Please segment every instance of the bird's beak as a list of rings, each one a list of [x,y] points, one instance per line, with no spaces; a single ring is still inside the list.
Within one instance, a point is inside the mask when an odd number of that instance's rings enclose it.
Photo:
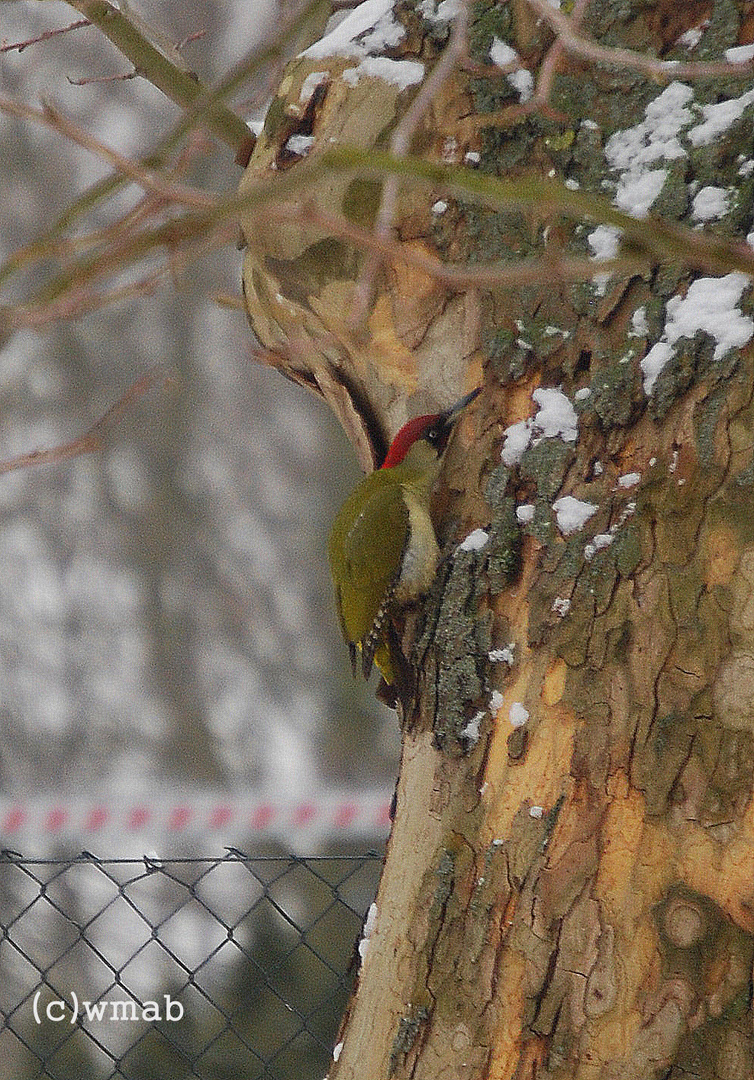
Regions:
[[[434,444],[438,454],[443,453],[450,435],[461,411],[477,397],[482,390],[481,386],[476,388],[448,409],[436,416],[433,426],[435,431]]]
[[[482,386],[478,386],[448,409],[441,414],[442,421],[450,427],[455,421],[459,413],[477,397],[482,391]]]

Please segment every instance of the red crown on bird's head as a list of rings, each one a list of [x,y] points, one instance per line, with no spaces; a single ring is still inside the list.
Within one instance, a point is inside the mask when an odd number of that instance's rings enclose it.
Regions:
[[[389,448],[381,468],[389,468],[400,464],[404,459],[406,454],[411,447],[423,434],[430,425],[439,419],[442,414],[426,414],[408,421],[396,434]]]

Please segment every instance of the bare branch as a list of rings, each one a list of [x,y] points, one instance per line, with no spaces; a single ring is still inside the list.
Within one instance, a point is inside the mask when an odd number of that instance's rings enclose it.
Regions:
[[[17,51],[20,53],[30,46],[39,43],[44,42],[56,36],[68,33],[74,30],[92,25],[88,19],[81,19],[65,27],[49,30],[36,37],[20,42],[4,44],[0,45],[0,54],[12,51]]]
[[[160,281],[216,244],[227,245],[236,234],[236,224],[200,218],[189,221],[170,221],[158,227],[131,234],[125,232],[122,238],[93,255],[88,261],[83,261],[62,272],[48,288],[31,303],[0,307],[0,333],[4,334],[23,328],[37,328],[62,319],[77,318],[118,301],[151,292]],[[121,272],[156,248],[165,248],[170,261],[139,280],[108,291],[98,292],[92,286],[107,275]]]
[[[390,141],[390,148],[395,157],[402,157],[407,153],[412,138],[435,97],[443,85],[452,75],[461,57],[467,54],[468,0],[462,0],[455,19],[448,44],[429,77],[424,83],[394,131]],[[399,178],[394,174],[385,180],[373,233],[378,237],[385,238],[390,234],[396,214],[399,189]],[[353,311],[351,317],[357,327],[365,320],[375,288],[375,278],[380,260],[377,251],[367,262],[357,289]]]
[[[83,87],[91,85],[129,81],[139,77],[138,71],[134,68],[128,72],[109,75],[97,76],[89,76],[76,79],[66,75],[67,82],[72,86]]]
[[[189,44],[201,39],[205,37],[207,33],[206,29],[195,31],[187,36],[175,46],[176,51],[179,52]]]
[[[113,406],[81,436],[69,442],[47,450],[35,450],[0,463],[0,476],[13,471],[34,466],[57,463],[100,450],[104,444],[104,437],[109,429],[115,426],[135,403],[158,383],[166,385],[175,380],[177,373],[160,365],[139,379],[117,400]]]
[[[0,112],[47,126],[104,160],[111,166],[149,192],[159,195],[162,199],[197,207],[214,206],[215,198],[192,188],[166,183],[152,171],[145,170],[142,166],[123,156],[80,128],[60,113],[49,102],[44,102],[41,110],[11,100],[0,96]]]
[[[5,330],[28,329],[40,329],[57,321],[75,319],[125,300],[153,294],[170,272],[170,267],[165,265],[139,280],[117,288],[100,292],[89,289],[71,287],[67,292],[53,300],[47,300],[34,304],[9,306],[2,309],[2,325]]]
[[[314,224],[353,243],[357,247],[372,251],[380,262],[401,262],[419,269],[452,289],[464,290],[473,285],[505,289],[549,281],[585,281],[598,274],[616,274],[625,276],[646,270],[649,265],[648,256],[636,254],[598,262],[586,257],[563,256],[560,252],[546,253],[539,257],[512,262],[496,261],[492,263],[470,267],[460,264],[449,264],[415,246],[410,246],[356,225],[341,216],[328,214],[312,204],[301,207],[269,208],[270,216],[277,219],[299,221],[303,224]]]
[[[648,252],[656,263],[677,260],[695,268],[721,273],[737,270],[750,274],[754,273],[754,249],[742,240],[738,241],[678,225],[658,217],[636,219],[618,209],[607,198],[587,191],[571,190],[558,181],[531,177],[503,180],[459,166],[450,167],[431,161],[414,157],[397,158],[389,153],[374,150],[366,151],[341,145],[329,148],[320,156],[321,165],[341,171],[357,171],[367,175],[383,176],[390,172],[412,177],[434,188],[440,187],[494,208],[513,206],[535,210],[540,213],[560,213],[574,220],[587,220],[616,226],[639,252]]]
[[[283,21],[273,41],[261,48],[257,44],[235,65],[214,89],[204,91],[187,110],[167,136],[161,139],[148,155],[139,163],[146,169],[160,168],[186,135],[197,128],[212,109],[221,104],[245,83],[247,79],[279,56],[288,35],[302,32],[309,22],[318,17],[329,0],[309,0],[302,11]],[[42,258],[50,252],[57,253],[68,248],[63,234],[87,213],[121,190],[126,179],[116,174],[96,183],[79,197],[44,234],[0,264],[0,284],[36,258]]]
[[[593,40],[578,33],[572,17],[568,17],[550,4],[548,0],[528,0],[529,5],[551,26],[564,50],[592,61],[635,70],[662,81],[680,78],[691,79],[709,77],[743,77],[754,72],[754,59],[739,64],[725,61],[697,62],[666,61],[627,49],[602,46]]]
[[[108,228],[66,239],[61,231],[118,184],[110,180],[92,191],[44,237],[15,253],[0,270],[0,279],[39,258],[60,257],[72,260],[27,303],[0,310],[4,329],[43,324],[55,319],[77,316],[113,300],[147,290],[170,270],[172,264],[142,276],[138,282],[106,291],[106,279],[161,250],[174,265],[234,236],[236,214],[255,206],[277,214],[276,205],[292,193],[296,197],[330,170],[371,172],[383,181],[383,198],[374,232],[363,232],[338,218],[329,222],[335,231],[370,253],[358,286],[354,313],[366,314],[379,262],[403,258],[452,287],[508,287],[545,277],[573,280],[590,278],[596,271],[591,260],[548,256],[521,265],[497,264],[484,267],[448,266],[420,251],[403,252],[392,236],[399,185],[409,180],[440,187],[492,206],[510,205],[615,225],[624,231],[626,257],[598,272],[629,272],[632,266],[677,259],[714,273],[737,269],[752,273],[754,255],[748,245],[654,219],[639,222],[620,213],[607,199],[585,192],[571,192],[561,184],[529,180],[506,183],[457,166],[448,169],[408,157],[410,143],[437,92],[467,56],[467,8],[465,3],[455,20],[448,45],[393,134],[393,155],[349,153],[348,147],[317,152],[285,176],[278,175],[239,196],[213,197],[158,173],[163,157],[134,162],[99,142],[49,106],[39,110],[0,99],[0,111],[49,126],[101,158],[146,192],[146,199]],[[588,0],[577,0],[568,19],[543,0],[528,1],[544,17],[557,16],[554,41],[541,64],[533,100],[502,112],[469,120],[484,126],[514,122],[522,113],[548,109],[553,78],[570,43],[575,40],[599,51],[584,54],[604,61],[606,52],[580,35],[579,28]],[[197,98],[180,129],[239,85],[249,70],[248,58],[210,99]],[[642,64],[647,60],[667,74],[665,62],[619,50]],[[723,65],[728,73],[743,74],[747,65]],[[268,59],[275,55],[279,42],[262,55]],[[177,203],[190,208],[186,214],[174,213]],[[320,5],[313,3],[306,8],[309,15]]]
[[[467,138],[473,133],[483,128],[494,127],[509,127],[529,115],[538,112],[558,122],[563,122],[568,119],[563,113],[553,108],[549,100],[554,80],[565,52],[564,46],[557,36],[540,64],[534,93],[529,101],[512,105],[494,114],[474,114],[461,121],[460,128],[462,136]],[[576,0],[571,17],[571,23],[574,28],[580,24],[588,4],[588,0]],[[500,68],[502,73],[507,69],[507,64],[505,68]]]
[[[125,13],[116,8],[107,0],[70,0],[68,2],[99,28],[102,32],[133,64],[136,70],[184,110],[208,96],[208,92],[196,78],[171,60],[143,34]],[[219,101],[215,101],[202,119],[214,134],[237,150],[250,135],[247,126],[235,113]]]

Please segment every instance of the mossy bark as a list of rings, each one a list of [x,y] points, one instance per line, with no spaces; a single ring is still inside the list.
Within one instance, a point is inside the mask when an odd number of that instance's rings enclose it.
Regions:
[[[637,1080],[662,1077],[743,1080],[754,1075],[752,992],[754,921],[754,354],[751,345],[721,351],[708,331],[674,341],[671,359],[651,386],[640,362],[666,331],[669,299],[685,295],[695,276],[679,265],[575,286],[546,280],[513,293],[488,287],[450,294],[393,266],[383,272],[375,304],[382,334],[355,363],[368,395],[367,365],[379,366],[378,347],[402,348],[399,386],[427,389],[454,361],[461,380],[469,365],[485,368],[485,393],[464,418],[449,451],[435,513],[447,556],[425,605],[405,618],[404,647],[417,672],[416,693],[403,707],[404,742],[396,814],[377,902],[378,914],[330,1080],[360,1077]],[[629,70],[564,59],[546,113],[516,113],[517,89],[502,75],[457,70],[436,99],[414,142],[419,153],[460,163],[477,154],[480,168],[502,175],[553,175],[597,192],[613,179],[603,148],[612,133],[639,125],[664,88]],[[431,211],[437,193],[402,203],[397,236],[454,261],[514,260],[559,245],[587,253],[590,226],[448,199],[442,213]],[[596,0],[583,27],[602,43],[687,60],[678,37],[697,27],[696,59],[752,39],[752,5],[743,0],[674,5],[648,0]],[[742,237],[751,229],[751,108],[712,142],[694,144],[679,132],[684,155],[670,161],[655,211],[693,225],[693,197],[704,184],[729,190],[728,212],[708,227]],[[520,1],[473,4],[471,42],[475,60],[487,60],[493,36],[512,44],[535,74],[553,38]],[[505,428],[536,413],[531,395],[540,387],[559,388],[579,413],[577,438],[538,431],[520,460],[500,464]],[[397,3],[408,54],[435,60],[444,46],[422,3]],[[741,82],[696,81],[687,129],[708,104],[742,96]],[[566,494],[596,508],[584,527],[563,530],[552,503]],[[301,270],[299,251],[275,263],[278,285]],[[489,531],[487,545],[459,551],[457,542],[475,527]],[[396,366],[381,369],[378,403],[395,380]],[[751,300],[744,289],[735,317],[751,318]],[[321,314],[314,291],[295,301]],[[342,334],[333,364],[349,366]],[[433,342],[444,343],[436,365],[428,358]],[[263,333],[272,334],[268,311],[257,323]]]

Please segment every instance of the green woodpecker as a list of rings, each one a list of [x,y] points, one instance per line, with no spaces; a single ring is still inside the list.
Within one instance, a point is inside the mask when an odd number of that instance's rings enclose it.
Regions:
[[[480,393],[480,386],[443,413],[420,416],[408,422],[397,433],[380,468],[364,478],[346,500],[335,519],[329,541],[329,558],[340,622],[355,674],[357,653],[361,654],[363,676],[368,677],[374,662],[389,685],[396,681],[396,667],[390,634],[390,614],[428,590],[435,575],[440,554],[430,512],[430,498],[448,438],[461,410]]]

